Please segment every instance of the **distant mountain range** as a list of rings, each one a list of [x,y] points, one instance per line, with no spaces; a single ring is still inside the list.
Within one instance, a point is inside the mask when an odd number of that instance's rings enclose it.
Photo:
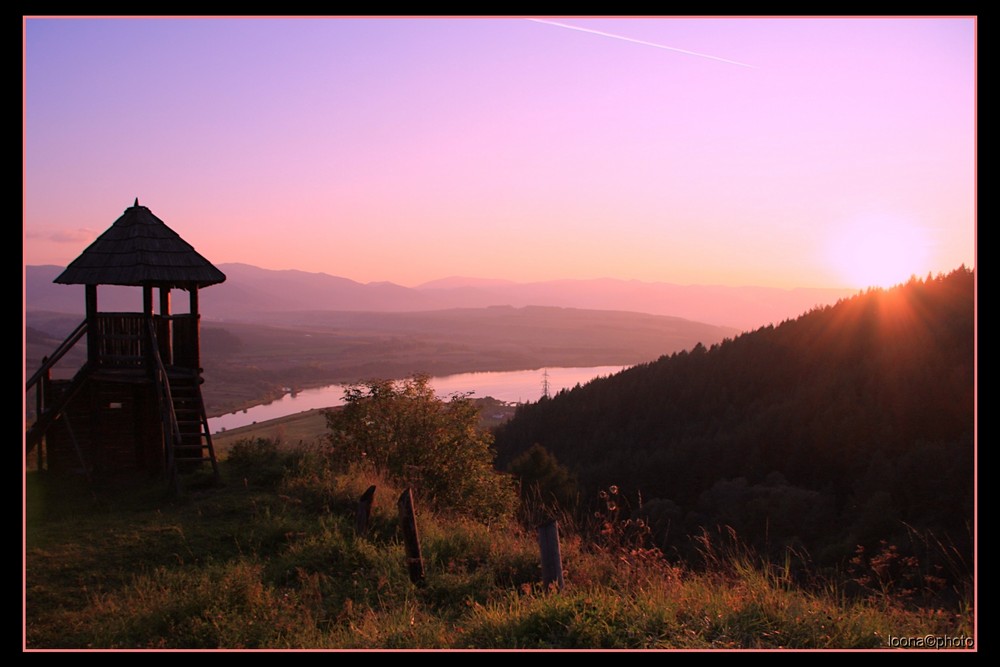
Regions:
[[[240,263],[218,264],[228,281],[200,292],[201,311],[206,320],[260,321],[273,314],[300,311],[410,312],[496,306],[553,306],[597,310],[627,311],[678,317],[699,322],[748,330],[793,318],[817,306],[831,304],[856,292],[848,289],[741,287],[690,285],[612,279],[568,280],[522,283],[500,280],[451,277],[409,288],[388,282],[361,283],[332,275],[294,270],[271,270]],[[63,267],[44,265],[25,267],[26,310],[83,314],[83,287],[53,284]],[[100,310],[140,310],[142,297],[137,289],[104,287],[99,292]]]

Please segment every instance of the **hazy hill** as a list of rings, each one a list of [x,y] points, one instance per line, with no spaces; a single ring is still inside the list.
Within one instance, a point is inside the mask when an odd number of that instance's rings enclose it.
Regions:
[[[226,282],[200,291],[200,309],[206,319],[220,320],[231,319],[253,320],[261,313],[314,309],[331,310],[410,311],[432,309],[438,304],[414,290],[389,283],[362,284],[351,280],[320,273],[310,273],[296,270],[274,271],[237,263],[218,265],[227,277]],[[83,287],[54,284],[52,280],[64,270],[61,266],[25,266],[26,307],[29,311],[40,310],[83,314],[84,305]],[[104,286],[98,292],[100,310],[141,310],[141,291],[135,288]],[[186,309],[183,296],[175,295],[175,308]]]
[[[73,327],[83,319],[85,304],[84,286],[55,284],[53,280],[63,272],[65,267],[50,265],[24,266],[25,276],[25,310],[32,313],[43,311],[79,315]],[[141,290],[134,288],[111,286],[104,286],[99,291],[99,309],[106,311],[142,311]]]
[[[517,370],[556,366],[625,366],[651,359],[665,353],[692,347],[700,341],[710,344],[736,334],[736,330],[662,316],[576,309],[499,307],[404,313],[313,311],[280,313],[263,316],[260,323],[230,322],[203,326],[203,360],[206,370],[205,394],[212,411],[221,412],[259,397],[270,396],[279,387],[306,387],[373,378],[399,378],[415,373],[445,375],[462,372]]]
[[[948,276],[867,293],[711,347],[673,354],[519,409],[516,417],[497,432],[497,449],[504,462],[538,442],[579,475],[587,490],[613,484],[639,492],[657,516],[661,539],[674,548],[683,548],[687,534],[720,525],[734,526],[743,537],[761,549],[797,544],[821,559],[848,558],[857,544],[876,546],[879,539],[908,543],[907,526],[959,547],[962,554],[970,557],[973,493],[974,365],[974,274],[962,268]]]
[[[268,270],[245,264],[230,263],[218,265],[227,277],[227,282],[202,291],[203,311],[216,319],[252,319],[257,313],[305,310],[341,310],[354,311],[401,312],[430,309],[437,305],[408,288],[386,282],[364,284],[351,280],[322,273],[312,273],[295,270]],[[233,293],[234,288],[240,291],[237,299]]]
[[[632,365],[701,343],[710,344],[739,333],[736,329],[667,316],[635,312],[535,306],[515,308],[509,306],[431,309],[438,302],[422,292],[387,283],[361,284],[341,278],[298,271],[269,271],[245,265],[226,264],[227,282],[201,291],[203,365],[206,370],[205,394],[211,415],[276,398],[287,387],[305,388],[378,377],[401,377],[414,373],[441,375],[463,372],[517,370],[555,366]],[[31,373],[83,319],[83,287],[52,284],[61,267],[26,267],[27,325],[26,372]],[[105,287],[97,293],[100,310],[141,310],[141,289]],[[81,364],[82,345],[56,369],[56,377],[70,377]],[[174,309],[182,313],[188,306],[182,293],[174,296]]]
[[[219,264],[219,268],[227,275],[227,282],[201,291],[201,310],[206,320],[231,320],[260,321],[262,314],[308,310],[404,312],[497,306],[547,306],[599,310],[628,311],[676,317],[746,330],[793,317],[815,306],[831,303],[854,292],[842,289],[785,289],[753,287],[689,286],[608,279],[517,283],[501,280],[449,278],[410,288],[384,282],[362,283],[326,274],[292,270],[274,271],[243,264]],[[52,284],[62,267],[29,265],[26,269],[26,309],[76,313],[83,313],[83,287]],[[141,307],[138,289],[104,287],[99,292],[102,310],[134,310]]]
[[[784,289],[761,287],[736,287],[712,285],[677,285],[668,283],[613,279],[565,280],[525,283],[483,280],[453,277],[420,285],[417,289],[425,295],[451,307],[469,307],[498,304],[517,306],[537,305],[640,312],[674,316],[696,321],[748,330],[794,317],[818,305],[832,304],[841,298],[854,294],[856,290],[811,288]]]

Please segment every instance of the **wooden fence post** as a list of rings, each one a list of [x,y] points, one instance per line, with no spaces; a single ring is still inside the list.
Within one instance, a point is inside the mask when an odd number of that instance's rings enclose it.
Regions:
[[[376,485],[371,485],[359,499],[357,508],[355,525],[356,533],[359,537],[364,537],[368,534],[369,523],[373,500],[376,489]]]
[[[424,570],[420,548],[417,528],[415,518],[415,512],[411,487],[407,488],[401,495],[397,503],[406,551],[409,576],[412,583],[416,584],[423,581],[424,576]]]
[[[538,536],[541,558],[543,584],[548,590],[554,582],[560,591],[564,585],[558,529],[558,523],[555,519],[538,527]]]

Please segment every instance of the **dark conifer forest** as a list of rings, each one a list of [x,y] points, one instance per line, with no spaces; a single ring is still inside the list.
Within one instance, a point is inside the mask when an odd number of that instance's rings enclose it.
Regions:
[[[495,435],[500,465],[506,465],[537,443],[579,479],[581,516],[594,515],[592,501],[601,489],[615,484],[629,500],[628,513],[652,527],[654,541],[669,555],[693,554],[693,537],[722,530],[762,553],[777,555],[792,549],[816,566],[873,567],[872,554],[920,557],[922,576],[958,576],[972,566],[974,489],[975,273],[963,267],[948,275],[915,280],[888,290],[875,289],[707,348],[700,345],[524,406]]]

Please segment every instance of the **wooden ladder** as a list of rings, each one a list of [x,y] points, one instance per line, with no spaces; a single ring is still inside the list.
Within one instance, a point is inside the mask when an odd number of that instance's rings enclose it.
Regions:
[[[168,372],[170,391],[177,428],[176,435],[170,441],[173,448],[172,462],[175,469],[169,471],[171,476],[181,473],[196,470],[202,463],[211,462],[215,480],[219,475],[218,464],[213,444],[200,386],[202,381],[198,372],[193,370],[172,368]]]

